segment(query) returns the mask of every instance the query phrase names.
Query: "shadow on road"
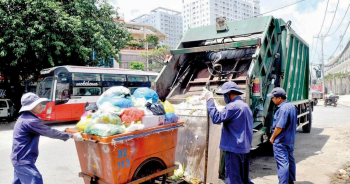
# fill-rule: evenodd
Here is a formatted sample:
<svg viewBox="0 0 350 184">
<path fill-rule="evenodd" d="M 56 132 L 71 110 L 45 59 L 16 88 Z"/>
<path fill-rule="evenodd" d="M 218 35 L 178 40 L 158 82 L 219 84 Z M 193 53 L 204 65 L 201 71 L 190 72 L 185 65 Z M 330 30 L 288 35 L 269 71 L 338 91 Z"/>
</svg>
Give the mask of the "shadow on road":
<svg viewBox="0 0 350 184">
<path fill-rule="evenodd" d="M 311 133 L 303 133 L 301 130 L 297 131 L 295 144 L 294 149 L 294 155 L 296 163 L 300 162 L 308 158 L 322 153 L 321 149 L 322 149 L 328 140 L 330 136 L 326 135 L 322 135 L 324 128 L 312 128 Z M 250 177 L 251 179 L 260 178 L 266 176 L 273 175 L 277 175 L 277 169 L 276 162 L 273 156 L 272 144 L 266 144 L 251 152 L 251 158 Z M 313 182 L 303 181 L 299 181 L 294 183 L 303 184 L 308 184 Z"/>
</svg>

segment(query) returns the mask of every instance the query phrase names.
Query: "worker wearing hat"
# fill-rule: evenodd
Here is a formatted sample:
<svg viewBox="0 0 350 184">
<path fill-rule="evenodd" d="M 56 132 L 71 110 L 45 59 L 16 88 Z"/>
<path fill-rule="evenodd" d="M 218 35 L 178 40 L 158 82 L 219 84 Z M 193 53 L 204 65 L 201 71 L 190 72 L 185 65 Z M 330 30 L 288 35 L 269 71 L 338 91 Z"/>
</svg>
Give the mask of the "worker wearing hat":
<svg viewBox="0 0 350 184">
<path fill-rule="evenodd" d="M 272 99 L 273 103 L 279 107 L 275 114 L 272 129 L 272 135 L 270 141 L 273 145 L 274 156 L 276 160 L 277 166 L 277 171 L 279 182 L 281 184 L 293 183 L 296 179 L 296 169 L 295 160 L 293 155 L 295 138 L 297 122 L 297 118 L 298 114 L 296 107 L 286 99 L 286 93 L 282 88 L 276 87 L 266 96 Z"/>
<path fill-rule="evenodd" d="M 250 158 L 249 154 L 251 146 L 253 133 L 253 120 L 252 113 L 248 105 L 244 102 L 240 96 L 244 92 L 239 91 L 236 83 L 232 82 L 227 82 L 223 84 L 222 89 L 215 93 L 219 95 L 224 95 L 224 100 L 227 105 L 225 107 L 222 111 L 218 111 L 213 100 L 213 93 L 204 88 L 203 94 L 207 101 L 207 107 L 213 123 L 216 124 L 223 123 L 220 145 L 220 149 L 225 152 L 225 179 L 227 184 L 242 184 L 251 183 L 249 179 L 249 172 Z"/>
<path fill-rule="evenodd" d="M 14 179 L 13 184 L 42 184 L 43 182 L 42 177 L 35 165 L 38 155 L 38 149 L 39 139 L 41 135 L 52 138 L 56 139 L 60 139 L 65 141 L 72 138 L 77 141 L 82 141 L 83 139 L 80 133 L 71 134 L 53 129 L 41 123 L 40 119 L 35 115 L 42 112 L 42 102 L 47 101 L 47 98 L 39 98 L 36 94 L 32 93 L 27 93 L 22 96 L 21 101 L 22 106 L 19 112 L 22 112 L 22 114 L 18 119 L 14 127 L 13 134 L 13 143 L 11 157 L 11 161 L 14 167 Z"/>
</svg>

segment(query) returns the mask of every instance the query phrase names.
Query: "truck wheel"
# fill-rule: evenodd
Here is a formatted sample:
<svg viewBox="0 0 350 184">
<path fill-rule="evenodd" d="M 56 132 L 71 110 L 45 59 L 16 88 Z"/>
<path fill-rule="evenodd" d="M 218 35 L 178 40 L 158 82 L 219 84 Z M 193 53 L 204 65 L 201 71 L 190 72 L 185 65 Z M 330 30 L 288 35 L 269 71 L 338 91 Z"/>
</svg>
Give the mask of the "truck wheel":
<svg viewBox="0 0 350 184">
<path fill-rule="evenodd" d="M 158 158 L 150 158 L 141 163 L 135 171 L 135 172 L 132 178 L 132 181 L 134 181 L 150 175 L 158 172 L 162 170 L 166 169 L 166 166 L 162 160 Z M 157 178 L 154 178 L 150 180 L 142 183 L 140 184 L 154 184 Z M 164 180 L 166 179 L 166 175 L 161 175 L 163 176 L 159 176 Z"/>
<path fill-rule="evenodd" d="M 302 129 L 304 133 L 310 133 L 312 125 L 312 111 L 310 107 L 309 110 L 309 114 L 307 114 L 307 119 L 309 122 L 309 123 L 303 126 Z"/>
</svg>

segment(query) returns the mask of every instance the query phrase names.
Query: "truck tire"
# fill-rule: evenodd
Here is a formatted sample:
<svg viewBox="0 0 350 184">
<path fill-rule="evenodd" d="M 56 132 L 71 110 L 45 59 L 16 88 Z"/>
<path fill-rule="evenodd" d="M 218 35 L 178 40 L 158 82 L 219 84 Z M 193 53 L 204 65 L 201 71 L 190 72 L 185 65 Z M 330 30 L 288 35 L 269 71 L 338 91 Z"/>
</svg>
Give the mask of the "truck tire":
<svg viewBox="0 0 350 184">
<path fill-rule="evenodd" d="M 309 114 L 307 114 L 307 119 L 309 122 L 309 123 L 303 126 L 302 129 L 304 133 L 310 133 L 312 125 L 312 111 L 310 107 L 309 110 Z"/>
</svg>

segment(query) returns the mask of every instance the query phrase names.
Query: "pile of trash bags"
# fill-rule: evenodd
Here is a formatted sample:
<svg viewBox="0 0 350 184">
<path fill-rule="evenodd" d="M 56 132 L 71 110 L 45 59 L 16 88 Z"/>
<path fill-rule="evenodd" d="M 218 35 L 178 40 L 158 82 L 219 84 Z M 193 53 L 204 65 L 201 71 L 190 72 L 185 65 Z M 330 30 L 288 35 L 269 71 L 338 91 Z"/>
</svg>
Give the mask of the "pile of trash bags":
<svg viewBox="0 0 350 184">
<path fill-rule="evenodd" d="M 86 104 L 85 112 L 76 126 L 79 131 L 83 131 L 88 134 L 96 135 L 102 137 L 109 136 L 126 132 L 130 132 L 144 129 L 142 122 L 143 117 L 148 116 L 164 116 L 165 122 L 164 124 L 176 123 L 178 121 L 178 117 L 175 113 L 174 106 L 168 101 L 163 102 L 165 103 L 160 102 L 158 94 L 154 90 L 144 87 L 136 89 L 133 95 L 130 95 L 130 91 L 127 87 L 120 86 L 116 87 L 112 87 L 106 91 L 101 95 L 96 103 Z"/>
</svg>

